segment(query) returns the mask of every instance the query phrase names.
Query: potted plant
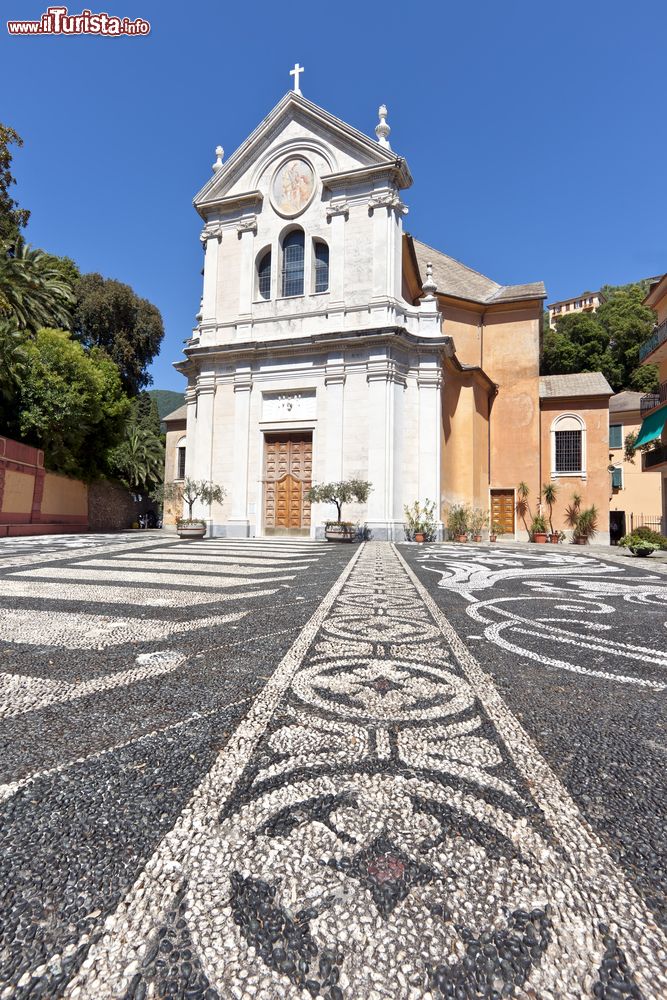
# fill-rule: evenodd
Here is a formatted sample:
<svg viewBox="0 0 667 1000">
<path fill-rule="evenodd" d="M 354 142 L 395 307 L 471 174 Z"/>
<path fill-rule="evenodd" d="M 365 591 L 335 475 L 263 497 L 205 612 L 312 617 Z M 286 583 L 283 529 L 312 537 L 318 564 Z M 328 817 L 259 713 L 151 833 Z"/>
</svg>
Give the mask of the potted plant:
<svg viewBox="0 0 667 1000">
<path fill-rule="evenodd" d="M 372 483 L 357 479 L 352 479 L 344 481 L 332 482 L 311 487 L 306 494 L 306 499 L 311 503 L 330 503 L 335 505 L 338 519 L 325 522 L 325 537 L 327 541 L 336 542 L 352 542 L 357 536 L 357 525 L 352 522 L 342 520 L 342 504 L 352 502 L 365 503 L 372 489 Z"/>
<path fill-rule="evenodd" d="M 552 515 L 553 515 L 553 507 L 556 501 L 558 492 L 558 487 L 554 484 L 548 483 L 542 485 L 542 495 L 547 505 L 548 509 L 549 537 L 549 542 L 553 544 L 558 544 L 559 540 L 559 533 L 554 531 Z"/>
<path fill-rule="evenodd" d="M 660 548 L 660 546 L 647 538 L 636 533 L 624 536 L 619 543 L 620 546 L 628 547 L 633 555 L 639 557 L 647 557 Z"/>
<path fill-rule="evenodd" d="M 417 500 L 410 506 L 405 505 L 404 510 L 406 519 L 405 530 L 407 539 L 420 543 L 435 540 L 437 528 L 435 517 L 435 502 L 430 502 L 427 497 L 423 505 Z"/>
<path fill-rule="evenodd" d="M 473 508 L 470 517 L 470 529 L 474 542 L 481 542 L 482 538 L 482 531 L 488 522 L 488 513 L 480 508 Z"/>
<path fill-rule="evenodd" d="M 470 517 L 470 512 L 467 505 L 452 505 L 448 511 L 447 520 L 447 527 L 449 536 L 458 542 L 466 542 L 468 538 L 468 534 Z"/>
<path fill-rule="evenodd" d="M 590 508 L 579 510 L 576 520 L 573 537 L 573 543 L 581 545 L 588 544 L 591 538 L 596 534 L 598 526 L 598 510 L 593 504 Z"/>
<path fill-rule="evenodd" d="M 527 517 L 533 518 L 528 499 L 530 492 L 528 485 L 523 481 L 519 483 L 516 492 L 517 501 L 516 499 L 515 510 L 518 516 L 522 519 L 526 531 L 530 538 L 530 531 L 527 522 Z"/>
<path fill-rule="evenodd" d="M 176 482 L 166 483 L 156 489 L 152 495 L 155 500 L 168 503 L 185 504 L 188 508 L 188 518 L 181 517 L 177 519 L 176 528 L 179 537 L 186 539 L 202 538 L 206 534 L 207 526 L 204 520 L 193 518 L 193 507 L 198 500 L 207 505 L 214 502 L 221 503 L 225 495 L 225 490 L 220 486 L 205 480 L 199 481 L 187 478 L 182 482 Z"/>
<path fill-rule="evenodd" d="M 494 522 L 491 526 L 491 532 L 489 538 L 489 542 L 496 542 L 498 535 L 504 535 L 504 526 L 498 522 Z"/>
<path fill-rule="evenodd" d="M 532 520 L 530 532 L 531 539 L 534 543 L 545 544 L 547 541 L 547 531 L 545 519 L 542 515 L 535 515 Z"/>
</svg>

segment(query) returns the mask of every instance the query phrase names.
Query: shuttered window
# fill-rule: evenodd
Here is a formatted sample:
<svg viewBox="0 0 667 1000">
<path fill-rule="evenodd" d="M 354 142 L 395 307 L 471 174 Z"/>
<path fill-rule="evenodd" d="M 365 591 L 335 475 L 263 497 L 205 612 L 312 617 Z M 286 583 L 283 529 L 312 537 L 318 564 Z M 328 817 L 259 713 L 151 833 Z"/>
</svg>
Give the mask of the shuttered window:
<svg viewBox="0 0 667 1000">
<path fill-rule="evenodd" d="M 609 428 L 609 448 L 622 448 L 622 424 L 611 424 Z"/>
<path fill-rule="evenodd" d="M 621 467 L 614 469 L 612 473 L 612 489 L 623 489 L 623 475 Z"/>
</svg>

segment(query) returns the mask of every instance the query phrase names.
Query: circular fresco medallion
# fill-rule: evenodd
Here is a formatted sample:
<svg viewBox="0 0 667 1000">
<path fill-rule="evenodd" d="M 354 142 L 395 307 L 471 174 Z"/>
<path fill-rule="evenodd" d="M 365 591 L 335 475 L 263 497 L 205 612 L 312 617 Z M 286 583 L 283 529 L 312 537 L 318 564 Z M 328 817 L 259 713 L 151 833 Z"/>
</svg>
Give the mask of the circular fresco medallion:
<svg viewBox="0 0 667 1000">
<path fill-rule="evenodd" d="M 275 173 L 271 186 L 271 199 L 274 207 L 281 215 L 291 217 L 298 215 L 306 208 L 312 197 L 315 189 L 315 177 L 311 165 L 306 161 L 300 158 L 293 158 L 283 163 Z"/>
</svg>

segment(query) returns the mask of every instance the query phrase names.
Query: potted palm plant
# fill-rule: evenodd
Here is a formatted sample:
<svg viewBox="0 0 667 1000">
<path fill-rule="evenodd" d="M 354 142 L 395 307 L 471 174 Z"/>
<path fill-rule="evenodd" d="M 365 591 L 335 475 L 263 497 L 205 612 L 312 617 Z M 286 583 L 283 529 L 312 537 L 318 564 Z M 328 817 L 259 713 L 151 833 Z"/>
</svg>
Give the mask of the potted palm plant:
<svg viewBox="0 0 667 1000">
<path fill-rule="evenodd" d="M 573 543 L 581 545 L 588 544 L 591 538 L 597 533 L 598 527 L 598 511 L 594 504 L 589 508 L 579 510 L 576 521 L 573 537 Z"/>
<path fill-rule="evenodd" d="M 536 543 L 543 544 L 547 543 L 547 532 L 545 518 L 541 515 L 535 515 L 532 520 L 530 532 L 531 540 Z"/>
<path fill-rule="evenodd" d="M 516 498 L 515 511 L 522 520 L 526 531 L 530 538 L 530 531 L 527 522 L 528 517 L 532 519 L 532 514 L 528 498 L 530 494 L 529 488 L 525 481 L 521 481 L 516 490 Z"/>
<path fill-rule="evenodd" d="M 470 513 L 469 508 L 465 505 L 452 505 L 448 511 L 447 520 L 447 527 L 449 536 L 458 542 L 467 542 L 470 517 Z"/>
<path fill-rule="evenodd" d="M 207 505 L 214 502 L 221 503 L 225 496 L 224 488 L 211 482 L 204 480 L 199 481 L 187 478 L 182 482 L 176 482 L 166 483 L 156 489 L 152 497 L 158 501 L 188 506 L 188 518 L 181 517 L 176 520 L 176 529 L 179 537 L 186 539 L 195 539 L 204 537 L 207 529 L 205 520 L 193 518 L 193 506 L 198 500 Z"/>
<path fill-rule="evenodd" d="M 352 542 L 357 536 L 357 527 L 355 523 L 342 520 L 342 504 L 351 502 L 366 503 L 373 486 L 370 482 L 357 479 L 333 482 L 311 487 L 306 494 L 306 499 L 311 503 L 329 503 L 335 505 L 337 513 L 336 521 L 330 520 L 325 523 L 325 537 L 327 541 L 336 542 Z"/>
<path fill-rule="evenodd" d="M 542 490 L 542 495 L 547 505 L 548 509 L 549 535 L 549 542 L 553 544 L 558 544 L 559 540 L 559 533 L 554 531 L 553 522 L 553 507 L 556 501 L 558 492 L 558 487 L 554 484 L 548 483 L 543 485 Z"/>
</svg>

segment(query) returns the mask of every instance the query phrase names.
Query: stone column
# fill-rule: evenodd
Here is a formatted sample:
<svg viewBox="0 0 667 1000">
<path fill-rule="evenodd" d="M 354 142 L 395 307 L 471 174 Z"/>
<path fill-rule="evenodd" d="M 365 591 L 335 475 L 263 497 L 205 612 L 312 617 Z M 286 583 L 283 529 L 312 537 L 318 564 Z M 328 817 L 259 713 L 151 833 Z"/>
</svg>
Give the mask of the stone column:
<svg viewBox="0 0 667 1000">
<path fill-rule="evenodd" d="M 428 499 L 436 502 L 436 519 L 438 523 L 438 537 L 442 538 L 442 527 L 440 506 L 441 502 L 441 426 L 442 420 L 441 405 L 441 370 L 437 356 L 421 357 L 418 375 L 418 489 L 420 502 Z"/>
<path fill-rule="evenodd" d="M 217 318 L 216 302 L 217 298 L 219 249 L 222 236 L 222 229 L 218 226 L 207 226 L 203 231 L 200 238 L 203 244 L 205 253 L 204 262 L 204 268 L 203 291 L 201 313 L 203 323 L 214 323 Z"/>
<path fill-rule="evenodd" d="M 326 403 L 326 416 L 325 477 L 327 482 L 343 480 L 343 443 L 344 421 L 344 402 L 345 368 L 343 355 L 329 356 L 325 371 Z"/>
<path fill-rule="evenodd" d="M 367 522 L 376 540 L 403 539 L 402 485 L 396 486 L 401 474 L 400 452 L 396 452 L 402 433 L 403 396 L 405 387 L 405 380 L 396 370 L 395 363 L 385 348 L 379 348 L 369 359 L 367 376 L 368 388 L 368 425 L 369 431 L 368 478 L 374 487 L 369 497 Z"/>
<path fill-rule="evenodd" d="M 250 403 L 252 387 L 252 380 L 250 367 L 236 369 L 234 385 L 233 479 L 231 493 L 231 515 L 227 525 L 227 536 L 247 537 L 249 533 L 248 496 L 248 454 L 250 443 Z"/>
<path fill-rule="evenodd" d="M 211 482 L 212 466 L 212 455 L 214 431 L 215 374 L 210 372 L 199 375 L 197 390 L 197 400 L 196 443 L 193 464 L 193 479 Z M 193 507 L 193 516 L 206 521 L 209 534 L 212 522 L 211 505 L 198 500 Z M 187 464 L 187 449 L 186 451 L 186 466 Z"/>
<path fill-rule="evenodd" d="M 257 228 L 257 220 L 255 214 L 246 216 L 238 223 L 237 228 L 238 237 L 241 243 L 239 258 L 240 270 L 239 305 L 238 313 L 240 318 L 249 319 L 252 312 L 252 304 L 254 280 L 254 238 Z"/>
</svg>

